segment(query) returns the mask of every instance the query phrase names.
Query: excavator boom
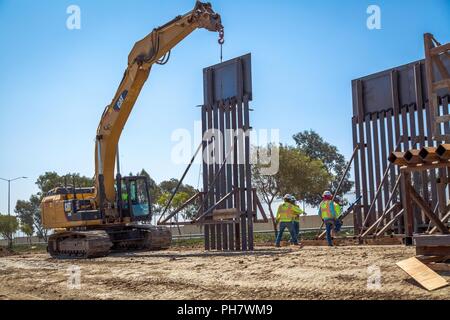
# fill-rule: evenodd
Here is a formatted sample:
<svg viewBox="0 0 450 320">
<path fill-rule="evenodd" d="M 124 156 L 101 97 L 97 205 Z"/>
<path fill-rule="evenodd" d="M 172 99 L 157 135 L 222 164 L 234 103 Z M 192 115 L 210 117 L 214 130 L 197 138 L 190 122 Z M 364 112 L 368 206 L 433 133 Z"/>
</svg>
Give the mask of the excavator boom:
<svg viewBox="0 0 450 320">
<path fill-rule="evenodd" d="M 204 28 L 210 31 L 223 32 L 220 15 L 213 11 L 210 4 L 197 1 L 194 9 L 183 16 L 179 16 L 162 26 L 153 30 L 150 34 L 135 44 L 128 57 L 128 65 L 122 80 L 112 101 L 105 109 L 97 130 L 95 154 L 96 201 L 101 209 L 110 208 L 115 199 L 114 175 L 117 147 L 121 133 L 144 84 L 148 77 L 152 66 L 156 63 L 164 63 L 160 59 L 171 53 L 169 51 L 197 28 Z"/>
</svg>

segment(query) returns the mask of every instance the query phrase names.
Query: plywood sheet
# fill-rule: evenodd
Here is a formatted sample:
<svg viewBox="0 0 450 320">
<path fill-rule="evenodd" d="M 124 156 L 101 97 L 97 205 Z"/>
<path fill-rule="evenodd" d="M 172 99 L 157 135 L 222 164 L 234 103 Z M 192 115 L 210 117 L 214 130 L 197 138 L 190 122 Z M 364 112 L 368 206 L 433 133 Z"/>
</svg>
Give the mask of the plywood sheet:
<svg viewBox="0 0 450 320">
<path fill-rule="evenodd" d="M 414 257 L 398 262 L 397 265 L 421 285 L 426 289 L 430 291 L 438 289 L 447 286 L 448 282 L 442 277 L 424 264 Z"/>
</svg>

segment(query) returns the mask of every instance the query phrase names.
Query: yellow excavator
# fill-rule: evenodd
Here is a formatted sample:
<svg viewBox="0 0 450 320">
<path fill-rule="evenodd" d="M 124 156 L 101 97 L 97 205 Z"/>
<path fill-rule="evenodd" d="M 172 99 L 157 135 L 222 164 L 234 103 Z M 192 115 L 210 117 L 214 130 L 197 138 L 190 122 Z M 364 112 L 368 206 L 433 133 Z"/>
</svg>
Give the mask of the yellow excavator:
<svg viewBox="0 0 450 320">
<path fill-rule="evenodd" d="M 104 110 L 97 130 L 95 149 L 95 186 L 88 188 L 78 188 L 74 185 L 70 186 L 65 185 L 51 190 L 44 197 L 41 204 L 42 221 L 45 228 L 56 230 L 48 239 L 48 253 L 55 258 L 89 258 L 107 255 L 112 250 L 131 250 L 138 249 L 159 250 L 169 248 L 171 241 L 171 234 L 168 229 L 150 225 L 152 215 L 147 177 L 139 176 L 121 177 L 117 154 L 118 142 L 124 126 L 153 65 L 166 63 L 170 54 L 170 50 L 196 29 L 202 28 L 219 33 L 219 43 L 223 44 L 223 28 L 220 15 L 214 12 L 210 4 L 197 1 L 193 10 L 182 16 L 177 17 L 164 25 L 155 29 L 144 38 L 135 44 L 128 57 L 128 64 L 122 80 L 112 101 Z M 114 176 L 117 156 L 117 174 Z"/>
</svg>

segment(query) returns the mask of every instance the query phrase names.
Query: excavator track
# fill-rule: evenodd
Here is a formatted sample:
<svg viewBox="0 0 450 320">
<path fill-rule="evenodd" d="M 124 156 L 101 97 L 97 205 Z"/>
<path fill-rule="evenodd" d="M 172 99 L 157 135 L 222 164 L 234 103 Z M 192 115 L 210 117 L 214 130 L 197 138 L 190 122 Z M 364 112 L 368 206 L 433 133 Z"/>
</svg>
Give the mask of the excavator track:
<svg viewBox="0 0 450 320">
<path fill-rule="evenodd" d="M 55 233 L 49 237 L 47 250 L 53 258 L 62 259 L 86 259 L 106 256 L 112 251 L 118 251 L 120 252 L 138 250 L 149 250 L 154 251 L 168 249 L 171 243 L 172 237 L 170 230 L 163 227 L 147 225 L 136 225 L 121 229 L 90 230 L 92 231 L 67 231 Z"/>
<path fill-rule="evenodd" d="M 107 232 L 102 230 L 94 230 L 92 231 L 67 231 L 53 234 L 49 237 L 47 250 L 53 258 L 62 259 L 84 259 L 100 257 L 108 255 L 110 251 L 110 249 L 113 245 Z"/>
<path fill-rule="evenodd" d="M 166 228 L 157 226 L 147 225 L 136 225 L 125 231 L 120 231 L 121 237 L 120 241 L 116 236 L 110 235 L 114 244 L 113 250 L 121 251 L 138 250 L 150 250 L 152 251 L 168 249 L 171 245 L 172 237 L 170 230 Z"/>
</svg>

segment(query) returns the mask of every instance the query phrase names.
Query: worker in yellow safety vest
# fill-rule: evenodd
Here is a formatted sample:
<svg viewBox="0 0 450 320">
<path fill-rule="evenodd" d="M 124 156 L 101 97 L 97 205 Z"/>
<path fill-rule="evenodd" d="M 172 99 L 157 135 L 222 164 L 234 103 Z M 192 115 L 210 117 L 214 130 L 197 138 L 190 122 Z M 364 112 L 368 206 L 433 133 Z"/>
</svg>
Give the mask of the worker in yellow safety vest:
<svg viewBox="0 0 450 320">
<path fill-rule="evenodd" d="M 332 238 L 331 234 L 332 230 L 341 214 L 341 208 L 339 204 L 332 200 L 333 196 L 330 191 L 325 191 L 322 196 L 322 201 L 319 206 L 318 214 L 324 223 L 326 228 L 326 236 L 327 242 L 329 246 L 333 246 Z"/>
<path fill-rule="evenodd" d="M 297 206 L 300 211 L 299 210 L 299 214 L 295 214 L 293 218 L 294 233 L 295 231 L 297 241 L 300 241 L 299 237 L 300 233 L 300 215 L 306 215 L 306 211 L 305 213 L 301 208 Z M 292 239 L 291 242 L 292 243 L 293 243 Z M 295 202 L 294 203 L 295 205 Z"/>
<path fill-rule="evenodd" d="M 279 247 L 282 237 L 284 230 L 287 228 L 291 236 L 291 240 L 293 244 L 298 245 L 298 235 L 296 232 L 294 224 L 294 219 L 304 212 L 295 204 L 296 200 L 292 195 L 286 194 L 283 198 L 284 202 L 278 208 L 276 219 L 276 223 L 279 224 L 279 228 L 276 239 L 275 244 L 276 247 Z"/>
</svg>

